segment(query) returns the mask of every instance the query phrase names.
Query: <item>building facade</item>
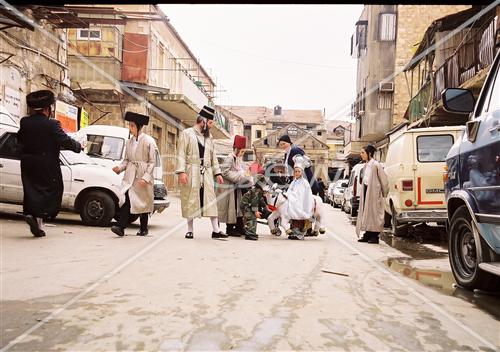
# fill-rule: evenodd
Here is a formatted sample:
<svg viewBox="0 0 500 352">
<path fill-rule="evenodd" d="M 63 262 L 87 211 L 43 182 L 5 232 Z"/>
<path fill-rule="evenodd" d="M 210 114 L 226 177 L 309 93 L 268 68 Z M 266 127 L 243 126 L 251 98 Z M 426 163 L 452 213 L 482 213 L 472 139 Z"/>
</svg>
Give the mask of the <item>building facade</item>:
<svg viewBox="0 0 500 352">
<path fill-rule="evenodd" d="M 165 184 L 169 190 L 176 189 L 177 184 L 174 172 L 177 140 L 181 130 L 194 124 L 199 110 L 205 105 L 213 105 L 214 82 L 158 6 L 154 5 L 105 5 L 65 6 L 69 11 L 91 18 L 89 28 L 72 28 L 68 30 L 69 53 L 69 66 L 71 74 L 71 87 L 81 103 L 89 113 L 89 123 L 125 126 L 124 114 L 127 110 L 149 115 L 151 119 L 145 131 L 156 140 L 163 160 Z M 215 138 L 228 139 L 230 126 L 219 113 L 216 118 L 216 127 L 212 130 Z"/>
<path fill-rule="evenodd" d="M 359 20 L 356 24 L 355 34 L 351 38 L 351 54 L 357 61 L 356 101 L 352 105 L 352 116 L 356 121 L 345 149 L 346 158 L 352 163 L 359 159 L 355 158 L 360 151 L 361 146 L 367 143 L 373 143 L 383 148 L 386 143 L 386 133 L 404 121 L 404 116 L 408 103 L 411 99 L 406 82 L 407 78 L 401 71 L 412 57 L 416 49 L 415 45 L 422 41 L 423 36 L 428 26 L 438 18 L 470 8 L 465 5 L 365 5 Z"/>
</svg>

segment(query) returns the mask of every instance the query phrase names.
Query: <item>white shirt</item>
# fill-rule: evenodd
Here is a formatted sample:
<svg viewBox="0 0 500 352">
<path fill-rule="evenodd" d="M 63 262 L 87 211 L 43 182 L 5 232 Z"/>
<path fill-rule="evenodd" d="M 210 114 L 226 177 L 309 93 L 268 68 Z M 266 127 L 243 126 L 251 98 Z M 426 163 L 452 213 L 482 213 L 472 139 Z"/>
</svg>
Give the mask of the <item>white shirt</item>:
<svg viewBox="0 0 500 352">
<path fill-rule="evenodd" d="M 133 136 L 132 136 L 130 144 L 130 154 L 134 156 L 135 156 L 136 149 L 138 145 L 138 139 L 141 139 L 142 135 L 142 133 L 140 133 L 137 139 Z"/>
<path fill-rule="evenodd" d="M 368 185 L 373 170 L 374 160 L 372 157 L 367 163 L 364 170 L 363 180 L 363 184 L 365 185 Z"/>
</svg>

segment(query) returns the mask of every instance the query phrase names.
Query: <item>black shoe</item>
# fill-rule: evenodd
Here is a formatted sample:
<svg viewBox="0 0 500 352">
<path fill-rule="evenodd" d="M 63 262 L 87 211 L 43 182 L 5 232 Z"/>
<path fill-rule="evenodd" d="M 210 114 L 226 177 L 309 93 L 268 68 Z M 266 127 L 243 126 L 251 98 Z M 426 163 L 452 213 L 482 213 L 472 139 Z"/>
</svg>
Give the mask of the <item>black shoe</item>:
<svg viewBox="0 0 500 352">
<path fill-rule="evenodd" d="M 139 236 L 146 236 L 148 235 L 148 231 L 147 229 L 145 230 L 140 230 L 139 233 L 138 231 L 136 235 Z"/>
<path fill-rule="evenodd" d="M 124 229 L 123 229 L 118 226 L 112 226 L 111 229 L 112 232 L 121 237 L 122 237 L 126 234 L 124 234 Z"/>
<path fill-rule="evenodd" d="M 37 220 L 31 215 L 26 215 L 25 218 L 26 223 L 30 226 L 30 230 L 32 234 L 36 237 L 41 237 L 45 236 L 45 232 L 39 228 L 39 226 Z"/>
<path fill-rule="evenodd" d="M 358 242 L 368 242 L 369 240 L 370 239 L 366 236 L 362 236 L 362 237 L 358 239 Z"/>
<path fill-rule="evenodd" d="M 188 239 L 193 239 L 194 237 L 193 232 L 188 232 L 185 234 L 185 238 Z"/>
<path fill-rule="evenodd" d="M 229 236 L 221 231 L 217 232 L 219 233 L 213 232 L 212 233 L 212 238 L 215 239 L 222 238 L 226 238 Z"/>
<path fill-rule="evenodd" d="M 250 235 L 245 235 L 245 240 L 249 240 L 256 241 L 258 240 L 258 236 Z"/>
<path fill-rule="evenodd" d="M 379 244 L 379 240 L 378 235 L 376 236 L 374 236 L 369 239 L 368 239 L 367 243 L 374 244 Z"/>
<path fill-rule="evenodd" d="M 242 234 L 238 231 L 233 229 L 234 230 L 231 230 L 227 231 L 227 235 L 233 237 L 241 237 Z"/>
</svg>

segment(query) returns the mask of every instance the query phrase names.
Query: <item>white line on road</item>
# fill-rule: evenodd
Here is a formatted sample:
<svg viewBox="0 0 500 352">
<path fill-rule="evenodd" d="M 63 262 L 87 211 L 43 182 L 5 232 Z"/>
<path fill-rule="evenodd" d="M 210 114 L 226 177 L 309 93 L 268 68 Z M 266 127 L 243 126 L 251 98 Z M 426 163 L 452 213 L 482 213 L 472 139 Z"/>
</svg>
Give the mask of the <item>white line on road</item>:
<svg viewBox="0 0 500 352">
<path fill-rule="evenodd" d="M 432 308 L 453 323 L 475 338 L 487 347 L 493 350 L 497 350 L 498 347 L 451 315 L 419 292 L 413 287 L 409 287 L 409 282 L 404 281 L 394 273 L 350 243 L 338 236 L 335 236 L 333 231 L 327 228 L 327 233 L 333 238 L 352 251 L 360 255 L 363 260 L 384 274 L 388 275 L 391 279 L 397 283 L 406 290 Z"/>
</svg>

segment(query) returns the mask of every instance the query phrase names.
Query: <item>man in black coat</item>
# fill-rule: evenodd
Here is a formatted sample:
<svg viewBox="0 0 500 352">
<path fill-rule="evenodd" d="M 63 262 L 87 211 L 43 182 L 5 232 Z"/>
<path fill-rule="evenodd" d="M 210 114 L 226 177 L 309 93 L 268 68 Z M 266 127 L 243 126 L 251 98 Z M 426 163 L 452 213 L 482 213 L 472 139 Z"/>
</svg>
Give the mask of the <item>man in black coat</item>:
<svg viewBox="0 0 500 352">
<path fill-rule="evenodd" d="M 52 106 L 55 102 L 54 94 L 48 90 L 40 90 L 28 94 L 26 98 L 28 107 L 32 109 L 33 113 L 21 119 L 20 126 L 17 136 L 18 141 L 21 146 L 21 175 L 24 193 L 23 204 L 24 215 L 32 233 L 36 237 L 42 237 L 46 235 L 43 229 L 43 220 L 55 218 L 60 209 L 64 189 L 59 157 L 60 149 L 68 149 L 78 153 L 82 150 L 82 145 L 70 137 L 62 130 L 59 120 L 51 119 L 52 111 Z"/>
<path fill-rule="evenodd" d="M 287 135 L 283 135 L 278 139 L 278 144 L 281 149 L 285 150 L 285 155 L 283 163 L 288 166 L 288 170 L 293 170 L 288 172 L 288 179 L 289 177 L 288 185 L 293 180 L 293 176 L 294 164 L 293 157 L 297 155 L 305 155 L 304 150 L 297 146 L 293 144 L 289 136 Z M 316 196 L 319 192 L 319 188 L 317 182 L 314 177 L 311 167 L 307 167 L 304 171 L 309 182 L 311 186 L 312 192 Z"/>
</svg>

